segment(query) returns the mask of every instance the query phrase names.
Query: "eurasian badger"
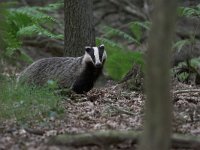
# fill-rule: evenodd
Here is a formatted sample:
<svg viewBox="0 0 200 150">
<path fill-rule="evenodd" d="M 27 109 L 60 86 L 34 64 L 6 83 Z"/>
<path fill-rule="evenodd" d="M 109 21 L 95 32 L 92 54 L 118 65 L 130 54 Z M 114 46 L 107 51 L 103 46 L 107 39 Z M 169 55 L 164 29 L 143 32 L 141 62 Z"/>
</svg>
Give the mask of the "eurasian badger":
<svg viewBox="0 0 200 150">
<path fill-rule="evenodd" d="M 93 88 L 95 82 L 100 75 L 101 75 L 103 67 L 107 57 L 106 52 L 104 48 L 104 45 L 100 45 L 99 47 L 85 47 L 85 53 L 83 56 L 79 57 L 54 57 L 41 59 L 35 62 L 29 66 L 19 75 L 18 80 L 19 83 L 26 83 L 30 84 L 39 85 L 41 86 L 46 84 L 49 80 L 53 80 L 57 82 L 59 88 L 70 88 L 77 93 L 82 93 L 87 92 Z"/>
</svg>

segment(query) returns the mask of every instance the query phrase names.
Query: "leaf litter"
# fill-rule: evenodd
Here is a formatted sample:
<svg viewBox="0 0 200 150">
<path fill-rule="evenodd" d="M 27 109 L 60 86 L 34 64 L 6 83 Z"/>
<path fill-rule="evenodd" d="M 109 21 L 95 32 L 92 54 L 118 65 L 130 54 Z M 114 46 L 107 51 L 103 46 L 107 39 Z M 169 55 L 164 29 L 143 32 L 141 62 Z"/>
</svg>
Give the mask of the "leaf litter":
<svg viewBox="0 0 200 150">
<path fill-rule="evenodd" d="M 0 126 L 0 150 L 19 150 L 23 149 L 36 150 L 42 150 L 47 149 L 54 150 L 71 149 L 90 150 L 103 149 L 97 146 L 87 147 L 88 146 L 78 148 L 74 147 L 53 146 L 47 144 L 50 137 L 60 134 L 68 133 L 72 134 L 103 130 L 142 130 L 144 122 L 144 107 L 145 97 L 143 93 L 132 91 L 127 91 L 121 88 L 117 84 L 102 88 L 95 88 L 86 94 L 84 95 L 76 95 L 76 94 L 66 98 L 62 103 L 65 109 L 64 114 L 60 117 L 54 117 L 44 118 L 42 122 L 34 122 L 34 120 L 28 120 L 27 123 L 29 128 L 23 124 L 19 124 L 15 119 L 3 121 Z M 200 93 L 196 92 L 188 92 L 173 95 L 173 132 L 200 136 Z M 133 145 L 129 142 L 121 144 L 113 145 L 109 149 L 133 149 Z M 173 87 L 172 93 L 175 90 L 199 88 L 199 87 L 187 85 L 180 83 L 176 83 Z M 134 148 L 138 147 L 134 144 Z"/>
</svg>

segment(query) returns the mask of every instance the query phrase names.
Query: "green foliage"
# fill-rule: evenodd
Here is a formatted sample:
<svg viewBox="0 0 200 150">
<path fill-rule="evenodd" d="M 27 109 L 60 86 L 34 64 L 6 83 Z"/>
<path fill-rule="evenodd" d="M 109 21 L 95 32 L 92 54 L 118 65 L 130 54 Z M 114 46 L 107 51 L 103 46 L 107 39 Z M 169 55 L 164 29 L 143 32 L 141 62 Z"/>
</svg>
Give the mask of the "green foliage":
<svg viewBox="0 0 200 150">
<path fill-rule="evenodd" d="M 132 36 L 125 32 L 121 31 L 121 30 L 106 26 L 104 28 L 104 33 L 106 34 L 102 35 L 107 38 L 112 38 L 114 36 L 118 36 L 123 38 L 129 42 L 131 42 L 139 44 L 137 40 L 132 37 Z"/>
<path fill-rule="evenodd" d="M 51 26 L 52 28 L 55 23 L 57 23 L 56 19 L 46 14 L 47 13 L 59 8 L 64 4 L 62 3 L 57 3 L 55 4 L 51 4 L 44 7 L 31 7 L 25 6 L 27 7 L 13 8 L 7 8 L 4 14 L 6 22 L 5 26 L 6 28 L 4 32 L 4 42 L 6 43 L 6 47 L 3 52 L 4 57 L 6 58 L 10 58 L 12 59 L 17 51 L 20 52 L 20 56 L 16 58 L 26 61 L 31 62 L 32 60 L 25 52 L 21 47 L 22 45 L 22 38 L 26 37 L 30 37 L 38 35 L 41 36 L 46 36 L 52 38 L 63 39 L 63 35 L 58 35 L 51 32 Z"/>
<path fill-rule="evenodd" d="M 0 4 L 0 44 L 1 42 L 0 48 L 4 47 L 1 45 L 4 44 L 3 41 L 4 36 L 3 32 L 5 29 L 5 17 L 4 16 L 5 12 L 5 8 Z M 1 54 L 0 56 L 1 58 Z"/>
<path fill-rule="evenodd" d="M 112 28 L 107 26 L 103 28 L 103 32 L 104 34 L 100 37 L 96 39 L 97 45 L 104 43 L 108 56 L 108 58 L 105 65 L 106 70 L 109 76 L 116 80 L 119 80 L 123 78 L 133 66 L 135 64 L 139 64 L 143 67 L 144 63 L 143 56 L 142 52 L 130 49 L 127 44 L 120 44 L 116 38 L 120 38 L 126 41 L 124 43 L 139 45 L 141 44 L 140 41 L 143 35 L 143 31 L 145 30 L 149 30 L 151 24 L 148 21 L 144 22 L 135 21 L 130 23 L 129 24 L 130 33 L 127 33 L 119 29 Z"/>
<path fill-rule="evenodd" d="M 143 32 L 142 33 L 143 29 L 148 30 L 150 30 L 151 23 L 148 21 L 143 22 L 135 21 L 130 23 L 130 27 L 129 27 L 132 32 L 136 38 L 138 42 L 141 40 Z"/>
<path fill-rule="evenodd" d="M 198 5 L 197 6 L 193 8 L 189 7 L 179 7 L 178 10 L 178 15 L 181 16 L 191 17 L 192 16 L 196 16 L 200 17 L 200 4 Z"/>
<path fill-rule="evenodd" d="M 58 83 L 57 81 L 52 80 L 48 80 L 47 83 L 47 87 L 50 89 L 58 89 L 59 88 Z"/>
<path fill-rule="evenodd" d="M 176 73 L 175 73 L 180 81 L 183 82 L 188 82 L 188 80 L 190 77 L 195 75 L 195 76 L 199 75 L 199 69 L 198 69 L 200 65 L 200 58 L 192 58 L 194 59 L 187 60 L 178 64 L 179 71 Z M 178 10 L 178 15 L 181 17 L 195 17 L 199 18 L 200 16 L 200 4 L 194 7 L 179 7 Z M 182 40 L 180 40 L 175 43 L 174 42 L 173 48 L 179 52 L 180 52 L 183 47 L 187 45 L 189 45 L 191 46 L 187 48 L 192 48 L 192 45 L 195 44 L 196 38 L 195 40 L 195 36 L 191 35 L 189 38 Z M 195 27 L 198 28 L 198 25 Z"/>
<path fill-rule="evenodd" d="M 108 73 L 113 79 L 119 80 L 123 78 L 125 74 L 129 71 L 134 63 L 137 64 L 144 65 L 143 54 L 140 52 L 134 50 L 130 50 L 130 49 L 127 44 L 134 44 L 137 46 L 141 44 L 142 43 L 140 43 L 144 34 L 144 31 L 146 31 L 150 30 L 151 24 L 151 22 L 147 21 L 142 22 L 138 21 L 133 21 L 135 22 L 130 22 L 127 29 L 125 30 L 129 29 L 129 33 L 123 31 L 119 29 L 112 28 L 107 26 L 103 28 L 103 33 L 104 33 L 101 37 L 97 38 L 97 44 L 103 43 L 106 45 L 106 49 L 108 54 L 108 59 L 105 66 Z M 179 16 L 185 16 L 189 17 L 192 16 L 199 17 L 200 15 L 200 4 L 193 8 L 187 7 L 180 7 L 178 8 L 178 12 Z M 196 42 L 194 37 L 190 37 L 190 38 L 182 40 L 177 41 L 173 44 L 173 48 L 179 52 L 180 52 L 183 47 L 187 45 L 191 45 Z M 199 60 L 193 59 L 191 61 L 190 59 L 191 65 L 191 67 L 197 67 L 197 65 L 200 65 Z M 187 73 L 182 73 L 184 74 L 180 74 L 180 78 L 184 79 L 189 77 Z M 121 39 L 120 41 L 119 38 L 125 40 L 125 42 L 124 43 Z"/>
<path fill-rule="evenodd" d="M 16 84 L 14 80 L 8 79 L 4 77 L 0 79 L 1 84 L 0 85 L 0 116 L 1 119 L 17 119 L 17 121 L 22 121 L 34 119 L 35 120 L 40 120 L 44 118 L 45 117 L 51 117 L 51 113 L 58 114 L 62 113 L 64 109 L 63 108 L 60 103 L 61 97 L 57 96 L 54 95 L 52 91 L 49 90 L 49 88 L 35 88 L 25 85 L 20 85 L 16 86 Z"/>
<path fill-rule="evenodd" d="M 196 58 L 194 58 L 190 60 L 187 60 L 187 62 L 182 62 L 178 64 L 178 70 L 177 72 L 173 72 L 177 77 L 179 81 L 184 82 L 188 82 L 188 80 L 191 76 L 195 77 L 194 76 L 196 77 L 199 76 L 199 71 L 200 61 L 200 57 Z"/>
<path fill-rule="evenodd" d="M 177 77 L 180 82 L 186 82 L 187 81 L 189 77 L 189 73 L 185 72 L 183 72 L 179 74 L 178 73 Z"/>
<path fill-rule="evenodd" d="M 173 48 L 177 50 L 179 53 L 183 47 L 189 44 L 191 44 L 191 40 L 189 39 L 183 39 L 185 40 L 180 40 L 176 42 L 173 44 Z"/>
<path fill-rule="evenodd" d="M 190 63 L 191 67 L 195 68 L 195 69 L 199 68 L 200 64 L 200 57 L 198 58 L 194 58 L 190 60 Z"/>
<path fill-rule="evenodd" d="M 102 38 L 97 38 L 97 44 L 104 43 L 105 45 L 108 57 L 105 66 L 107 72 L 113 79 L 118 80 L 122 79 L 128 72 L 132 67 L 135 64 L 139 64 L 143 65 L 143 54 L 140 52 L 136 51 L 132 51 L 127 49 L 121 45 L 117 44 L 114 42 L 110 40 Z"/>
<path fill-rule="evenodd" d="M 43 7 L 36 6 L 32 6 L 33 9 L 36 10 L 34 9 L 41 11 L 52 12 L 59 9 L 60 8 L 64 6 L 64 3 L 62 1 L 55 3 L 46 5 L 45 7 L 41 6 Z"/>
</svg>

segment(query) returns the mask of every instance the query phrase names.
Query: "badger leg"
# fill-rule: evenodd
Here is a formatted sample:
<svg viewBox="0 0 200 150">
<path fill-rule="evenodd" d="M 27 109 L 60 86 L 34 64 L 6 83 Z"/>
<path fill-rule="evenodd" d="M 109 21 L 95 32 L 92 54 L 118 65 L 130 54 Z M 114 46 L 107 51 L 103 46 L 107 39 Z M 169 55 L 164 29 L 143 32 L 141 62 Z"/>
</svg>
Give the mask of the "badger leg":
<svg viewBox="0 0 200 150">
<path fill-rule="evenodd" d="M 92 89 L 94 84 L 92 83 L 94 82 L 83 80 L 77 79 L 79 80 L 76 80 L 72 87 L 72 90 L 78 94 L 82 94 L 86 92 L 87 92 Z"/>
</svg>

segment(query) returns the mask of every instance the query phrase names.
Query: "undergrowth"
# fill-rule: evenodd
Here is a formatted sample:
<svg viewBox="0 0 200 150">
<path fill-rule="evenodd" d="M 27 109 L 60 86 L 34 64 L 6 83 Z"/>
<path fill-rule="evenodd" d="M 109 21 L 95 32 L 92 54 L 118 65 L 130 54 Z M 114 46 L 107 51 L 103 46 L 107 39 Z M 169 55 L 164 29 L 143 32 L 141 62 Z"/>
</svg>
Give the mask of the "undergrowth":
<svg viewBox="0 0 200 150">
<path fill-rule="evenodd" d="M 47 5 L 42 7 L 39 6 L 31 7 L 28 6 L 16 8 L 11 5 L 12 4 L 6 3 L 4 3 L 0 5 L 5 7 L 4 12 L 1 13 L 5 16 L 4 17 L 5 21 L 3 27 L 4 25 L 4 30 L 1 32 L 4 34 L 4 38 L 5 48 L 4 48 L 2 53 L 3 57 L 7 60 L 20 60 L 28 62 L 32 62 L 32 58 L 28 55 L 27 55 L 25 50 L 22 48 L 23 38 L 28 37 L 41 36 L 45 36 L 50 38 L 59 39 L 63 39 L 63 35 L 58 34 L 53 32 L 53 27 L 55 24 L 58 26 L 61 24 L 54 18 L 48 14 L 63 6 L 63 3 L 56 3 Z M 17 57 L 15 57 L 17 52 Z"/>
<path fill-rule="evenodd" d="M 106 71 L 110 77 L 115 80 L 121 80 L 128 72 L 132 68 L 134 64 L 140 64 L 142 67 L 144 64 L 143 57 L 143 53 L 138 51 L 132 51 L 128 49 L 121 47 L 118 45 L 112 45 L 114 44 L 110 41 L 106 39 L 101 38 L 97 38 L 97 43 L 100 44 L 100 43 L 104 43 L 108 57 L 105 66 Z"/>
<path fill-rule="evenodd" d="M 103 27 L 102 33 L 104 33 L 99 37 L 97 39 L 97 43 L 98 45 L 102 43 L 104 43 L 108 54 L 108 58 L 105 67 L 107 72 L 110 77 L 116 80 L 121 80 L 126 74 L 133 66 L 135 64 L 141 65 L 143 69 L 144 63 L 144 61 L 143 54 L 140 49 L 137 48 L 143 44 L 142 40 L 145 32 L 147 34 L 151 27 L 152 22 L 148 21 L 144 21 L 142 22 L 138 21 L 134 21 L 129 23 L 128 23 L 126 28 L 126 32 L 120 29 L 114 28 L 107 26 Z M 199 18 L 200 16 L 200 4 L 193 8 L 189 7 L 178 7 L 177 12 L 179 17 L 195 17 Z M 194 45 L 196 41 L 196 39 L 195 35 L 192 35 L 188 38 L 174 41 L 173 44 L 173 50 L 181 53 L 182 49 L 186 46 L 190 45 Z M 187 60 L 189 65 L 187 67 L 193 70 L 198 70 L 195 68 L 199 67 L 200 63 L 200 59 L 198 58 L 194 58 L 196 59 Z M 129 45 L 135 45 L 136 49 L 131 49 L 130 50 Z M 188 77 L 189 76 L 187 72 L 184 72 L 184 78 Z M 185 61 L 184 64 L 186 63 Z"/>
<path fill-rule="evenodd" d="M 53 117 L 58 116 L 58 115 L 63 113 L 64 110 L 61 104 L 61 97 L 59 96 L 54 95 L 52 91 L 47 88 L 42 87 L 40 88 L 35 88 L 25 85 L 20 85 L 16 86 L 15 80 L 2 78 L 3 79 L 0 79 L 1 84 L 0 85 L 0 116 L 0 120 L 12 119 L 16 119 L 16 120 L 21 122 L 31 120 L 38 120 L 38 121 L 42 120 L 46 117 Z"/>
<path fill-rule="evenodd" d="M 143 30 L 149 30 L 150 22 L 144 21 L 146 22 L 140 22 L 137 21 L 129 23 L 129 25 L 130 33 L 127 33 L 119 29 L 112 28 L 107 26 L 103 28 L 103 32 L 104 34 L 96 39 L 97 45 L 101 44 L 102 43 L 105 45 L 107 54 L 108 54 L 108 58 L 106 62 L 105 67 L 106 71 L 111 78 L 116 80 L 120 80 L 130 71 L 133 66 L 133 65 L 137 64 L 141 66 L 143 69 L 144 63 L 143 52 L 140 51 L 135 49 L 134 50 L 129 48 L 127 44 L 133 44 L 138 46 L 141 45 L 141 40 L 143 32 Z M 122 42 L 118 42 L 118 40 L 116 40 L 116 37 L 122 39 L 126 41 L 126 43 L 122 44 Z"/>
</svg>

